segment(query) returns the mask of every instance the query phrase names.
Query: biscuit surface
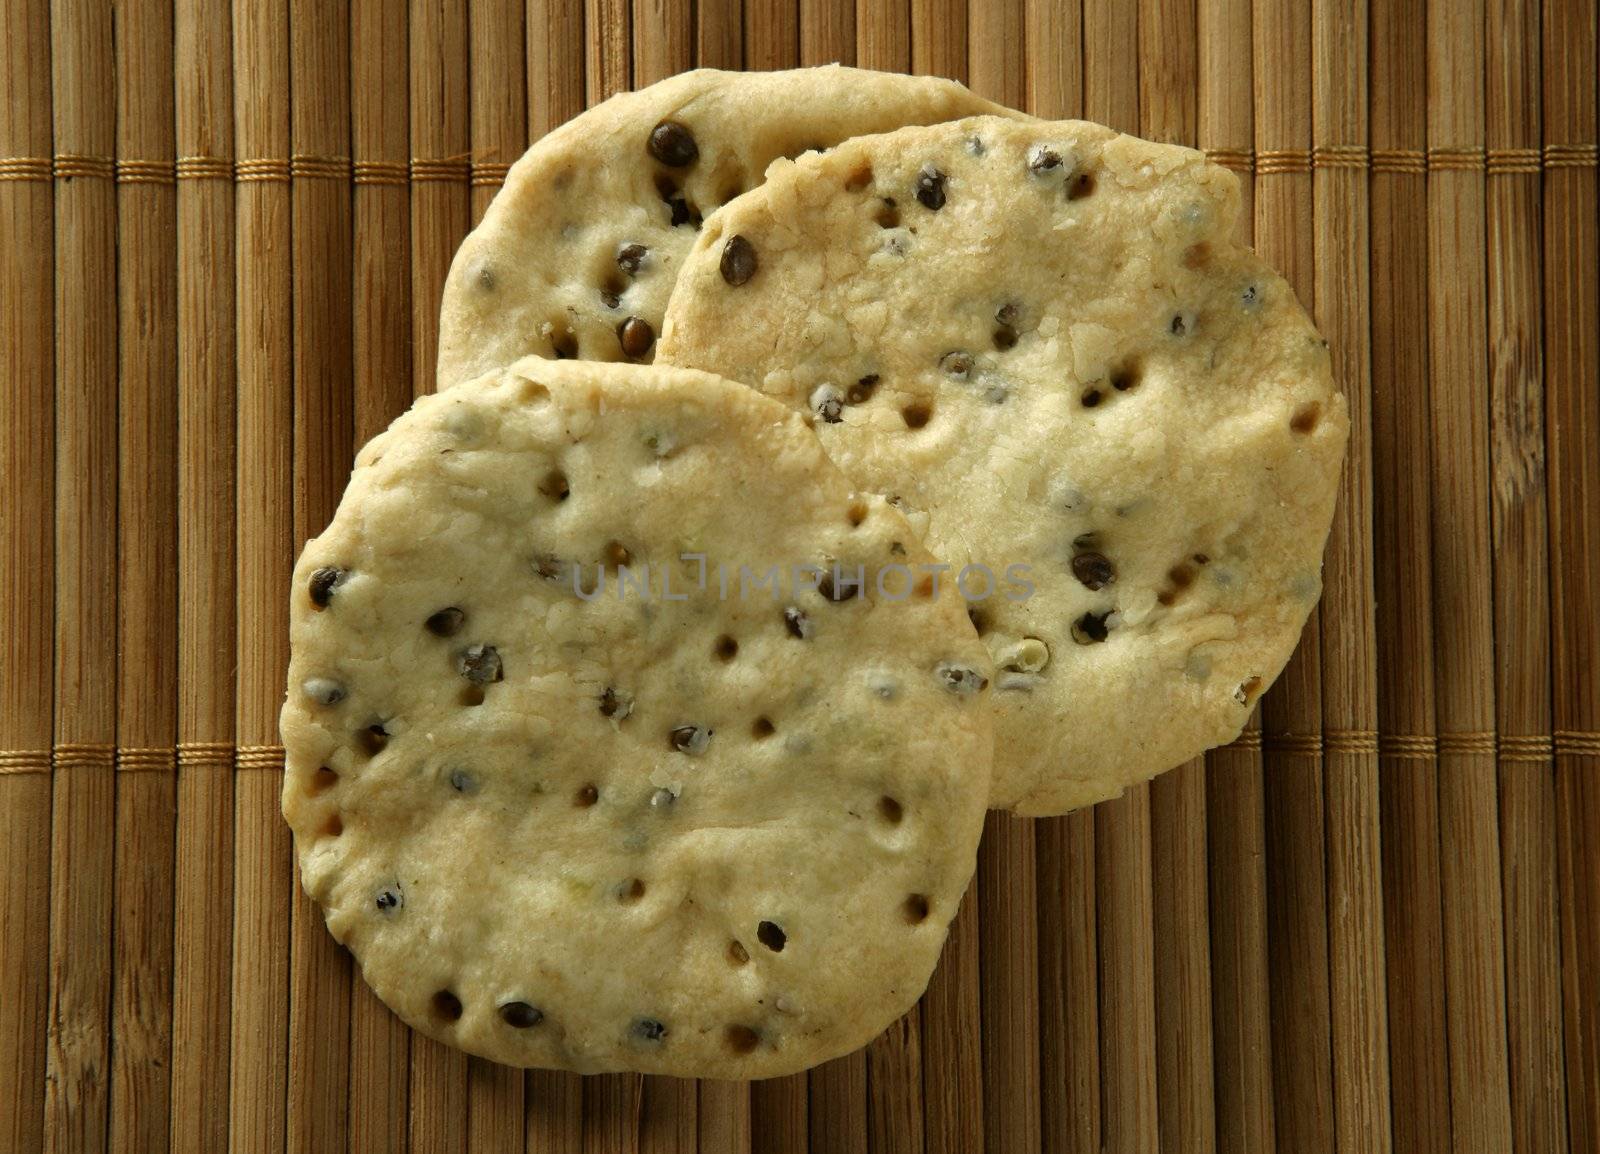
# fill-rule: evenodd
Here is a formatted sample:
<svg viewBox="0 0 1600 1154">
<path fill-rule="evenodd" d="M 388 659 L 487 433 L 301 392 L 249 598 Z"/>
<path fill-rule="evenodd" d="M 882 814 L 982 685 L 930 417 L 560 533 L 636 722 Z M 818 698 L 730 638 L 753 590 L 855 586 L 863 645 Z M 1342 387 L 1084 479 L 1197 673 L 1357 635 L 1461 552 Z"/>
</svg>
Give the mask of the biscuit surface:
<svg viewBox="0 0 1600 1154">
<path fill-rule="evenodd" d="M 291 675 L 281 724 L 289 757 L 282 804 L 296 838 L 303 882 L 382 1000 L 420 1031 L 506 1064 L 756 1078 L 796 1070 L 862 1045 L 912 1005 L 924 988 L 973 866 L 991 762 L 988 658 L 953 591 L 918 593 L 875 574 L 930 562 L 901 515 L 877 498 L 858 498 L 796 415 L 745 387 L 687 370 L 532 360 L 424 400 L 365 448 L 332 525 L 306 546 L 293 578 Z M 832 561 L 869 574 L 861 598 L 849 580 L 761 579 L 772 569 Z"/>
<path fill-rule="evenodd" d="M 1239 205 L 1236 178 L 1191 150 L 1141 141 L 1086 122 L 1031 122 L 984 117 L 849 141 L 825 155 L 774 164 L 765 183 L 707 220 L 670 301 L 658 359 L 740 379 L 808 415 L 832 458 L 862 487 L 891 497 L 955 572 L 971 564 L 972 614 L 996 662 L 995 805 L 1030 813 L 1062 812 L 1105 798 L 1235 736 L 1287 659 L 1320 592 L 1320 562 L 1348 428 L 1344 400 L 1333 387 L 1326 348 L 1284 281 L 1232 238 Z"/>
<path fill-rule="evenodd" d="M 948 80 L 875 72 L 836 66 L 751 74 L 697 70 L 609 100 L 559 127 L 534 145 L 514 166 L 481 223 L 459 248 L 442 299 L 438 378 L 442 388 L 530 355 L 608 361 L 649 361 L 674 279 L 705 215 L 757 183 L 773 159 L 831 146 L 851 136 L 1001 110 Z"/>
</svg>

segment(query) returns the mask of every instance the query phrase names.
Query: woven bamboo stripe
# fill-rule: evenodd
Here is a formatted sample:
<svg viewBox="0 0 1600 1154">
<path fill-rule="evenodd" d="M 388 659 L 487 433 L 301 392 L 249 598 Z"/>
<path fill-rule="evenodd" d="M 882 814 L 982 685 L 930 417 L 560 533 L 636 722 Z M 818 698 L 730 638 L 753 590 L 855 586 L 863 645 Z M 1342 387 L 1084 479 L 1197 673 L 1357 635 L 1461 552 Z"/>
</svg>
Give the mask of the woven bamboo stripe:
<svg viewBox="0 0 1600 1154">
<path fill-rule="evenodd" d="M 354 182 L 359 185 L 405 185 L 409 183 L 410 175 L 408 166 L 403 162 L 357 161 L 353 165 Z"/>
<path fill-rule="evenodd" d="M 472 166 L 471 182 L 473 186 L 487 186 L 491 187 L 503 184 L 509 173 L 511 164 L 501 162 L 475 162 Z"/>
<path fill-rule="evenodd" d="M 1329 731 L 1324 734 L 1324 747 L 1327 753 L 1366 755 L 1378 754 L 1379 750 L 1379 736 L 1376 731 L 1364 730 L 1351 730 L 1349 731 Z"/>
<path fill-rule="evenodd" d="M 238 770 L 283 770 L 285 760 L 285 751 L 283 746 L 240 746 L 237 752 L 236 766 Z"/>
<path fill-rule="evenodd" d="M 1440 755 L 1477 754 L 1494 754 L 1496 750 L 1496 741 L 1494 732 L 1480 731 L 1478 732 L 1448 733 L 1441 734 L 1436 738 Z"/>
<path fill-rule="evenodd" d="M 153 747 L 151 748 L 119 748 L 116 752 L 116 767 L 119 772 L 172 772 L 176 767 L 176 747 Z"/>
<path fill-rule="evenodd" d="M 1428 166 L 1430 171 L 1482 171 L 1485 167 L 1485 151 L 1482 147 L 1472 146 L 1453 146 L 1428 148 Z"/>
<path fill-rule="evenodd" d="M 51 161 L 43 158 L 0 158 L 0 181 L 50 181 L 52 174 Z"/>
<path fill-rule="evenodd" d="M 232 179 L 240 181 L 285 181 L 295 176 L 310 179 L 353 179 L 354 183 L 377 185 L 450 182 L 492 187 L 505 183 L 511 164 L 502 162 L 472 162 L 454 159 L 414 159 L 410 162 L 352 161 L 346 158 L 300 155 L 289 159 L 259 158 L 236 161 L 209 157 L 181 157 L 175 162 L 141 159 L 120 159 L 62 154 L 54 158 L 0 158 L 0 181 L 46 181 L 55 178 L 113 179 L 123 183 L 170 183 L 175 179 Z M 1363 145 L 1320 145 L 1311 150 L 1208 149 L 1205 154 L 1212 162 L 1235 171 L 1265 175 L 1303 173 L 1317 169 L 1366 169 L 1378 173 L 1423 174 L 1430 171 L 1486 171 L 1491 175 L 1535 174 L 1547 169 L 1585 168 L 1600 165 L 1600 147 L 1592 143 L 1549 144 L 1540 149 L 1485 149 L 1480 146 L 1431 148 L 1427 150 L 1369 149 Z"/>
<path fill-rule="evenodd" d="M 1316 733 L 1280 733 L 1263 733 L 1263 749 L 1269 752 L 1293 756 L 1320 756 L 1323 750 L 1324 735 Z"/>
<path fill-rule="evenodd" d="M 1499 756 L 1502 761 L 1513 762 L 1542 762 L 1550 760 L 1553 754 L 1553 741 L 1549 735 L 1502 735 L 1499 739 Z"/>
<path fill-rule="evenodd" d="M 416 182 L 465 182 L 470 180 L 471 164 L 465 160 L 436 159 L 438 160 L 413 159 L 411 163 L 411 179 Z"/>
<path fill-rule="evenodd" d="M 20 750 L 16 751 L 0 751 L 0 775 L 13 775 L 49 773 L 51 766 L 51 756 L 49 750 Z"/>
<path fill-rule="evenodd" d="M 233 764 L 234 745 L 224 742 L 189 742 L 179 744 L 177 748 L 177 764 L 180 769 L 191 768 L 231 768 Z"/>
<path fill-rule="evenodd" d="M 1578 144 L 1546 144 L 1543 150 L 1543 162 L 1548 168 L 1592 167 L 1600 163 L 1600 147 L 1592 143 L 1580 143 Z"/>
<path fill-rule="evenodd" d="M 1406 760 L 1431 760 L 1437 756 L 1437 739 L 1432 735 L 1380 734 L 1380 754 L 1386 758 Z"/>
<path fill-rule="evenodd" d="M 1572 731 L 1557 731 L 1554 735 L 1555 750 L 1558 754 L 1567 755 L 1600 756 L 1600 733 Z"/>
<path fill-rule="evenodd" d="M 1395 149 L 1375 149 L 1370 151 L 1370 162 L 1373 173 L 1386 173 L 1415 175 L 1426 174 L 1426 154 L 1421 150 Z"/>
<path fill-rule="evenodd" d="M 179 179 L 192 180 L 228 180 L 234 177 L 233 161 L 223 158 L 200 156 L 188 156 L 179 158 L 176 164 L 176 173 Z"/>
<path fill-rule="evenodd" d="M 115 166 L 115 173 L 117 184 L 170 184 L 175 183 L 175 165 L 173 161 L 167 160 L 133 159 L 117 159 Z"/>
<path fill-rule="evenodd" d="M 291 174 L 291 164 L 288 160 L 265 159 L 248 159 L 239 161 L 235 165 L 235 178 L 241 182 L 288 182 Z"/>
<path fill-rule="evenodd" d="M 351 174 L 351 161 L 346 157 L 322 157 L 303 155 L 294 155 L 290 161 L 291 176 L 298 179 L 321 179 L 344 180 L 349 179 Z"/>
<path fill-rule="evenodd" d="M 1314 147 L 1312 154 L 1313 167 L 1330 169 L 1334 168 L 1363 169 L 1368 167 L 1368 151 L 1365 145 L 1328 145 Z"/>
<path fill-rule="evenodd" d="M 1261 151 L 1256 154 L 1256 171 L 1258 175 L 1294 174 L 1310 172 L 1312 157 L 1310 150 L 1298 149 L 1277 150 Z"/>
<path fill-rule="evenodd" d="M 1492 175 L 1518 173 L 1537 173 L 1541 171 L 1541 157 L 1538 149 L 1490 149 L 1487 153 L 1487 171 Z"/>
<path fill-rule="evenodd" d="M 109 744 L 77 743 L 63 743 L 54 747 L 52 759 L 55 768 L 100 768 L 111 769 L 114 765 L 115 747 Z"/>
<path fill-rule="evenodd" d="M 115 161 L 110 157 L 67 154 L 58 154 L 55 158 L 54 166 L 55 176 L 59 179 L 70 179 L 83 177 L 105 179 L 112 179 L 115 174 Z"/>
</svg>

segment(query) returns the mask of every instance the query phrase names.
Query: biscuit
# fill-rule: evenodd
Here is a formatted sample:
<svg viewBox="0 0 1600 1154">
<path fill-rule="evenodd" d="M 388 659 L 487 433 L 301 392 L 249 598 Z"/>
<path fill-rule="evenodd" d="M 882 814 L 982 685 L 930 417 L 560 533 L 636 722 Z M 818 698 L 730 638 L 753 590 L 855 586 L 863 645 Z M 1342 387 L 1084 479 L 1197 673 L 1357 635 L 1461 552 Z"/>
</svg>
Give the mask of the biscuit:
<svg viewBox="0 0 1600 1154">
<path fill-rule="evenodd" d="M 686 261 L 667 313 L 657 359 L 738 379 L 808 415 L 831 456 L 861 487 L 897 503 L 956 577 L 969 566 L 971 611 L 996 664 L 995 806 L 1032 814 L 1058 813 L 1104 799 L 1238 735 L 1258 697 L 1284 665 L 1320 592 L 1320 564 L 1348 430 L 1345 402 L 1333 384 L 1326 347 L 1285 282 L 1233 237 L 1238 208 L 1237 179 L 1193 150 L 1142 141 L 1092 124 L 977 118 L 848 141 L 826 154 L 774 163 L 764 183 L 711 216 Z"/>
<path fill-rule="evenodd" d="M 903 1014 L 923 992 L 972 869 L 990 780 L 992 667 L 955 591 L 920 579 L 929 558 L 900 514 L 878 498 L 857 497 L 800 417 L 743 386 L 688 370 L 531 359 L 421 401 L 365 447 L 331 526 L 307 545 L 294 573 L 283 809 L 295 835 L 303 883 L 378 995 L 413 1027 L 452 1045 L 512 1065 L 747 1079 L 793 1072 L 860 1046 Z"/>
</svg>

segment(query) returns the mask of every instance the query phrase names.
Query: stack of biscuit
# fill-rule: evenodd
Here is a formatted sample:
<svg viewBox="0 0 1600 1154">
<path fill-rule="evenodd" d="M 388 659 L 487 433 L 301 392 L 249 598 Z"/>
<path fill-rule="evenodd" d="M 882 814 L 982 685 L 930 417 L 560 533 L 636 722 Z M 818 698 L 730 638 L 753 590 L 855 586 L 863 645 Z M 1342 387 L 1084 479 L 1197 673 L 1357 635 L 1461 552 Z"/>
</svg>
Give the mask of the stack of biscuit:
<svg viewBox="0 0 1600 1154">
<path fill-rule="evenodd" d="M 1042 122 L 987 103 L 952 82 L 830 67 L 768 74 L 689 73 L 592 108 L 531 148 L 458 253 L 443 296 L 438 387 L 362 450 L 332 525 L 306 546 L 294 576 L 284 799 L 305 885 L 379 997 L 419 1031 L 514 1066 L 749 1079 L 792 1073 L 864 1045 L 922 995 L 972 871 L 986 808 L 1057 815 L 1107 798 L 1236 735 L 1289 656 L 1315 600 L 1348 424 L 1321 340 L 1285 282 L 1236 239 L 1237 181 L 1198 153 L 1079 122 Z"/>
</svg>

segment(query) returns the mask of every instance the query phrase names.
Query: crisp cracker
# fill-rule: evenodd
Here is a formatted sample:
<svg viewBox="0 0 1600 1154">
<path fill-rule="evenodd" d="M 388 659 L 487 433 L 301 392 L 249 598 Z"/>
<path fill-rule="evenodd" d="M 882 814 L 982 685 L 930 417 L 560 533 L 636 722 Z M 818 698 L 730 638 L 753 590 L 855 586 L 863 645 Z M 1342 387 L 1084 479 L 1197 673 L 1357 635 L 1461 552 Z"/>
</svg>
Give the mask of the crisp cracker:
<svg viewBox="0 0 1600 1154">
<path fill-rule="evenodd" d="M 745 387 L 688 370 L 532 360 L 421 401 L 364 449 L 332 525 L 307 545 L 294 574 L 283 809 L 295 833 L 303 883 L 380 997 L 411 1025 L 440 1040 L 512 1065 L 740 1078 L 789 1073 L 865 1044 L 921 995 L 974 864 L 992 753 L 988 658 L 953 590 L 918 594 L 883 570 L 932 562 L 900 514 L 877 498 L 858 498 L 798 416 Z M 780 577 L 776 597 L 737 574 L 832 560 L 868 572 L 866 597 L 826 575 L 821 592 Z M 622 566 L 651 584 L 617 595 Z M 724 596 L 717 564 L 733 574 Z"/>
<path fill-rule="evenodd" d="M 481 223 L 460 246 L 444 289 L 437 381 L 444 388 L 528 355 L 608 361 L 649 361 L 674 278 L 704 216 L 759 181 L 769 162 L 831 145 L 855 135 L 1003 110 L 951 81 L 832 66 L 750 74 L 699 69 L 608 100 L 543 137 L 516 163 Z"/>
<path fill-rule="evenodd" d="M 1235 239 L 1237 179 L 1193 150 L 1145 142 L 1089 123 L 975 119 L 849 141 L 827 154 L 774 164 L 764 184 L 708 218 L 671 299 L 658 357 L 741 380 L 809 415 L 829 453 L 860 485 L 900 503 L 931 549 L 958 569 L 980 563 L 1001 580 L 972 611 L 997 664 L 995 805 L 1041 815 L 1101 800 L 1235 736 L 1291 652 L 1320 590 L 1320 564 L 1348 428 L 1345 403 L 1333 386 L 1326 347 L 1284 281 Z M 1033 593 L 1003 575 L 1020 563 Z"/>
</svg>

